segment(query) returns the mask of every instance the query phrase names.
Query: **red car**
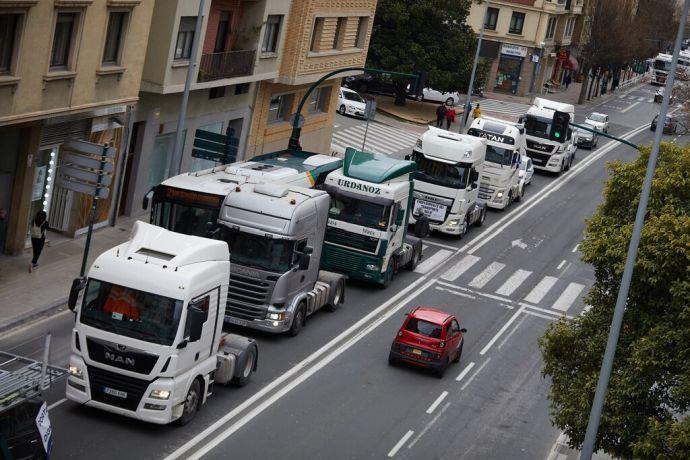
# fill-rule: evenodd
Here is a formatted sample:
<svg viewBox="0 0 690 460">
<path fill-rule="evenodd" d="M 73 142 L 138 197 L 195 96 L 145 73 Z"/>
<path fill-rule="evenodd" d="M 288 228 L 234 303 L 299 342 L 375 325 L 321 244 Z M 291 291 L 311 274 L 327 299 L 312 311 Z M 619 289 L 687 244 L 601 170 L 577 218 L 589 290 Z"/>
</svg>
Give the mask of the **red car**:
<svg viewBox="0 0 690 460">
<path fill-rule="evenodd" d="M 462 354 L 464 342 L 463 334 L 468 331 L 464 328 L 460 328 L 459 322 L 455 316 L 431 307 L 417 307 L 409 313 L 393 342 L 389 356 L 389 364 L 393 365 L 402 362 L 431 369 L 440 379 L 451 362 L 458 362 Z"/>
</svg>

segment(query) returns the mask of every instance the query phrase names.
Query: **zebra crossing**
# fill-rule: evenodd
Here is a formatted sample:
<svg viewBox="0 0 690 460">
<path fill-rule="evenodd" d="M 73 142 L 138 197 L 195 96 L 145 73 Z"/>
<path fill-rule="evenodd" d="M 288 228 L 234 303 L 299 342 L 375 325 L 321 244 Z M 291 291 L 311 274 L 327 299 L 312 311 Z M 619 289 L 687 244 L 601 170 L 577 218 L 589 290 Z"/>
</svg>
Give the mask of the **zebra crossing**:
<svg viewBox="0 0 690 460">
<path fill-rule="evenodd" d="M 334 132 L 332 137 L 331 146 L 332 149 L 339 152 L 344 152 L 347 147 L 353 147 L 362 150 L 365 132 L 366 130 L 366 142 L 364 146 L 364 150 L 371 150 L 389 155 L 401 151 L 411 151 L 419 136 L 419 134 L 378 123 L 369 123 L 368 132 L 365 123 Z"/>
<path fill-rule="evenodd" d="M 482 113 L 486 112 L 490 112 L 513 116 L 517 118 L 525 114 L 531 105 L 526 104 L 490 99 L 479 99 L 473 101 L 473 105 L 479 102 Z"/>
<path fill-rule="evenodd" d="M 622 100 L 641 102 L 653 103 L 655 99 L 645 96 L 637 96 L 630 94 L 622 94 L 617 96 L 617 99 Z"/>
</svg>

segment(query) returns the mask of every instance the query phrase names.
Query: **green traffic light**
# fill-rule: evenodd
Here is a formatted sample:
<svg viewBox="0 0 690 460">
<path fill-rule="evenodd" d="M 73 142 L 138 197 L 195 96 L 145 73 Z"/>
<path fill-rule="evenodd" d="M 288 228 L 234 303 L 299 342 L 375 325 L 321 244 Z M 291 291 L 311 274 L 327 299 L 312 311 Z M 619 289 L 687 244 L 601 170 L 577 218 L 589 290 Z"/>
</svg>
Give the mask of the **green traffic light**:
<svg viewBox="0 0 690 460">
<path fill-rule="evenodd" d="M 555 132 L 554 135 L 554 137 L 558 139 L 559 137 L 560 139 L 560 132 Z"/>
</svg>

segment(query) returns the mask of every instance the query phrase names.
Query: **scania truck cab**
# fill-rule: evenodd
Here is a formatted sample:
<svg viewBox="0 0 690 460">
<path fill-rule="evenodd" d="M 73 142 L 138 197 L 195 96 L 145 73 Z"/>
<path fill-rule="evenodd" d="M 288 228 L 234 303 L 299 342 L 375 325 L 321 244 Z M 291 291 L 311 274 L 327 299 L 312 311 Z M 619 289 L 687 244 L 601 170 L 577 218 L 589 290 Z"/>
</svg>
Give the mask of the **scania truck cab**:
<svg viewBox="0 0 690 460">
<path fill-rule="evenodd" d="M 527 156 L 531 158 L 534 168 L 556 173 L 569 170 L 574 157 L 576 146 L 575 133 L 569 128 L 564 139 L 558 140 L 549 140 L 554 112 L 559 111 L 570 114 L 570 120 L 574 122 L 574 105 L 557 102 L 535 97 L 532 105 L 521 119 L 524 124 L 526 133 L 526 146 Z"/>
<path fill-rule="evenodd" d="M 463 236 L 467 232 L 470 225 L 482 225 L 486 215 L 486 205 L 478 200 L 479 188 L 479 179 L 484 169 L 484 163 L 487 150 L 487 140 L 469 135 L 454 133 L 430 126 L 427 131 L 418 139 L 411 156 L 417 166 L 414 178 L 414 205 L 409 224 L 416 224 L 424 216 L 428 219 L 431 229 L 452 235 Z"/>
<path fill-rule="evenodd" d="M 346 274 L 350 278 L 371 282 L 387 287 L 400 268 L 414 269 L 422 256 L 421 240 L 407 234 L 407 222 L 411 209 L 415 164 L 410 161 L 396 160 L 384 155 L 347 148 L 342 168 L 328 174 L 323 188 L 332 196 L 321 263 L 323 269 Z"/>
<path fill-rule="evenodd" d="M 258 349 L 255 341 L 236 335 L 222 333 L 223 317 L 227 294 L 230 265 L 226 242 L 175 233 L 143 222 L 135 222 L 130 240 L 103 253 L 93 263 L 86 279 L 76 279 L 73 284 L 68 305 L 76 311 L 66 395 L 69 400 L 118 414 L 157 424 L 167 424 L 177 419 L 181 424 L 187 424 L 212 393 L 214 383 L 244 385 L 256 368 Z"/>
<path fill-rule="evenodd" d="M 274 333 L 289 332 L 291 336 L 299 333 L 308 316 L 323 307 L 333 311 L 344 301 L 345 277 L 339 274 L 320 270 L 320 262 L 331 197 L 324 191 L 275 183 L 245 184 L 236 187 L 225 199 L 220 217 L 218 237 L 229 244 L 231 265 L 228 301 L 225 311 L 226 322 Z"/>
<path fill-rule="evenodd" d="M 296 150 L 286 150 L 258 156 L 246 161 L 216 167 L 196 172 L 182 174 L 169 178 L 153 188 L 144 199 L 144 210 L 148 207 L 149 199 L 153 202 L 150 219 L 151 223 L 179 233 L 206 237 L 208 223 L 218 220 L 224 199 L 237 185 L 249 182 L 272 182 L 311 188 L 323 182 L 327 174 L 341 166 L 343 160 L 332 156 Z"/>
<path fill-rule="evenodd" d="M 514 201 L 520 201 L 524 193 L 524 184 L 518 175 L 521 156 L 525 154 L 525 132 L 522 126 L 499 119 L 482 116 L 474 120 L 467 134 L 473 136 L 487 139 L 487 146 L 483 172 L 481 174 L 478 198 L 486 203 L 490 208 L 504 209 Z"/>
</svg>

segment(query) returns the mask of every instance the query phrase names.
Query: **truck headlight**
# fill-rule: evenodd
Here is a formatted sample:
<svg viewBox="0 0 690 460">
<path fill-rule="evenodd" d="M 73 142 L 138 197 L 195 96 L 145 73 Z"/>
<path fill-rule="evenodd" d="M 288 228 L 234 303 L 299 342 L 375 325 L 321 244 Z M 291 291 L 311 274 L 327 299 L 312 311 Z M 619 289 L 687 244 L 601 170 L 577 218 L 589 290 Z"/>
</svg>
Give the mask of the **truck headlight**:
<svg viewBox="0 0 690 460">
<path fill-rule="evenodd" d="M 374 271 L 378 271 L 379 269 L 378 265 L 374 264 L 367 264 L 366 267 L 367 270 Z"/>
<path fill-rule="evenodd" d="M 83 374 L 82 369 L 76 366 L 70 365 L 69 368 L 69 374 L 73 376 L 80 379 L 83 379 Z"/>
<path fill-rule="evenodd" d="M 459 226 L 460 222 L 460 219 L 452 219 L 454 220 L 450 220 L 447 225 L 449 227 L 455 227 Z"/>
<path fill-rule="evenodd" d="M 504 193 L 502 192 L 504 191 L 499 191 L 497 194 L 497 198 L 500 198 L 498 199 L 502 198 Z"/>
<path fill-rule="evenodd" d="M 168 390 L 160 389 L 155 389 L 150 392 L 150 393 L 149 397 L 162 400 L 166 400 L 170 398 L 171 392 Z"/>
<path fill-rule="evenodd" d="M 279 313 L 268 313 L 267 315 L 267 319 L 275 321 L 281 321 L 285 319 L 285 313 L 283 312 Z"/>
</svg>

